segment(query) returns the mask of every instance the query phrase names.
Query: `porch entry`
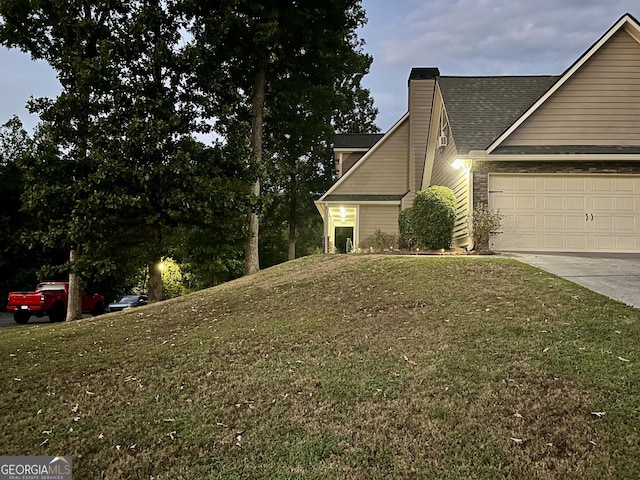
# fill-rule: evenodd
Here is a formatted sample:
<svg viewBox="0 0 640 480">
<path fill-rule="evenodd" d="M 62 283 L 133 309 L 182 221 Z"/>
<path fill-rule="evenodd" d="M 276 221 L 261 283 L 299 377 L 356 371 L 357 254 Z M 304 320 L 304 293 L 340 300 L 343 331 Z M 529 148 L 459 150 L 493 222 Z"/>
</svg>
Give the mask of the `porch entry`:
<svg viewBox="0 0 640 480">
<path fill-rule="evenodd" d="M 358 242 L 358 231 L 357 226 L 358 210 L 357 206 L 348 207 L 342 206 L 331 206 L 329 209 L 329 223 L 328 227 L 329 252 L 346 253 L 353 250 L 356 246 Z"/>
</svg>

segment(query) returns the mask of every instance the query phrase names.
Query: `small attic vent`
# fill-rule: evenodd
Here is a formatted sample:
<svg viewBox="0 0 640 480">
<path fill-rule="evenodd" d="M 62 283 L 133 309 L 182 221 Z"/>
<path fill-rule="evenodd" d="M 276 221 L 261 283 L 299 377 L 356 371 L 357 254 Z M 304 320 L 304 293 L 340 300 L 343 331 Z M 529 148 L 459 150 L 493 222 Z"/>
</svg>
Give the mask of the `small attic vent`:
<svg viewBox="0 0 640 480">
<path fill-rule="evenodd" d="M 443 148 L 447 146 L 448 144 L 448 140 L 447 136 L 443 135 L 440 135 L 437 140 L 437 148 Z"/>
</svg>

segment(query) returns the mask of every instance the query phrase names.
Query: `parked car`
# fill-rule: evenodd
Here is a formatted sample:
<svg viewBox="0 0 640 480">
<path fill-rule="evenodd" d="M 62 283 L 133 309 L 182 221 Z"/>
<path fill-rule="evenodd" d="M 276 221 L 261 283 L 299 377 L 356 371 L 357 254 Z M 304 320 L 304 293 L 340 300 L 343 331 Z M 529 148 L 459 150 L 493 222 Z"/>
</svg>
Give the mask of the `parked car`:
<svg viewBox="0 0 640 480">
<path fill-rule="evenodd" d="M 114 312 L 121 311 L 125 309 L 146 305 L 148 303 L 148 299 L 147 295 L 126 295 L 119 300 L 115 302 L 110 303 L 107 307 L 107 312 Z"/>
<path fill-rule="evenodd" d="M 69 286 L 68 282 L 40 282 L 34 292 L 23 291 L 9 292 L 7 310 L 13 312 L 15 322 L 21 324 L 27 323 L 32 315 L 37 317 L 48 316 L 51 322 L 60 322 L 65 321 L 66 317 L 68 294 Z M 104 300 L 103 295 L 83 293 L 82 308 L 83 313 L 90 313 L 95 316 L 104 313 Z"/>
</svg>

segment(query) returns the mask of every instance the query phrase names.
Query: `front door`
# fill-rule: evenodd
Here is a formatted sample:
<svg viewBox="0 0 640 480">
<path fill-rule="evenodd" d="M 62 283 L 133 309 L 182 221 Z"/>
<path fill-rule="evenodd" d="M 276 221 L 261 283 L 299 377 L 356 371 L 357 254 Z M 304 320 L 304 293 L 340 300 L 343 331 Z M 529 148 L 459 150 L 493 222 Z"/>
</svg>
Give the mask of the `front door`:
<svg viewBox="0 0 640 480">
<path fill-rule="evenodd" d="M 337 253 L 349 253 L 353 250 L 354 234 L 354 227 L 335 227 L 335 247 Z"/>
</svg>

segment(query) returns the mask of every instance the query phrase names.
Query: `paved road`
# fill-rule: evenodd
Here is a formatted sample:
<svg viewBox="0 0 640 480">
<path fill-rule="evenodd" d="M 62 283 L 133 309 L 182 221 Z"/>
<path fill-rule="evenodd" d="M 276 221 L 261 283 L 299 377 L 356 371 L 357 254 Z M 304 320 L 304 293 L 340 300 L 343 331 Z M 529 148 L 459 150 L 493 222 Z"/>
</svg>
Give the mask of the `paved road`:
<svg viewBox="0 0 640 480">
<path fill-rule="evenodd" d="M 553 254 L 533 252 L 529 253 L 509 252 L 502 255 L 514 258 L 518 260 L 554 274 L 626 304 L 640 309 L 640 254 L 564 253 Z"/>
<path fill-rule="evenodd" d="M 4 327 L 19 326 L 13 319 L 13 313 L 0 312 L 0 328 Z M 49 319 L 45 316 L 46 317 L 36 318 L 35 316 L 30 318 L 28 324 L 45 323 L 49 323 Z"/>
<path fill-rule="evenodd" d="M 9 327 L 20 327 L 21 325 L 17 324 L 13 319 L 13 313 L 0 312 L 0 328 Z M 36 324 L 45 324 L 50 323 L 48 316 L 46 316 L 39 318 L 32 316 L 29 321 L 27 325 Z M 84 314 L 83 316 L 84 318 L 91 317 L 91 314 Z"/>
</svg>

